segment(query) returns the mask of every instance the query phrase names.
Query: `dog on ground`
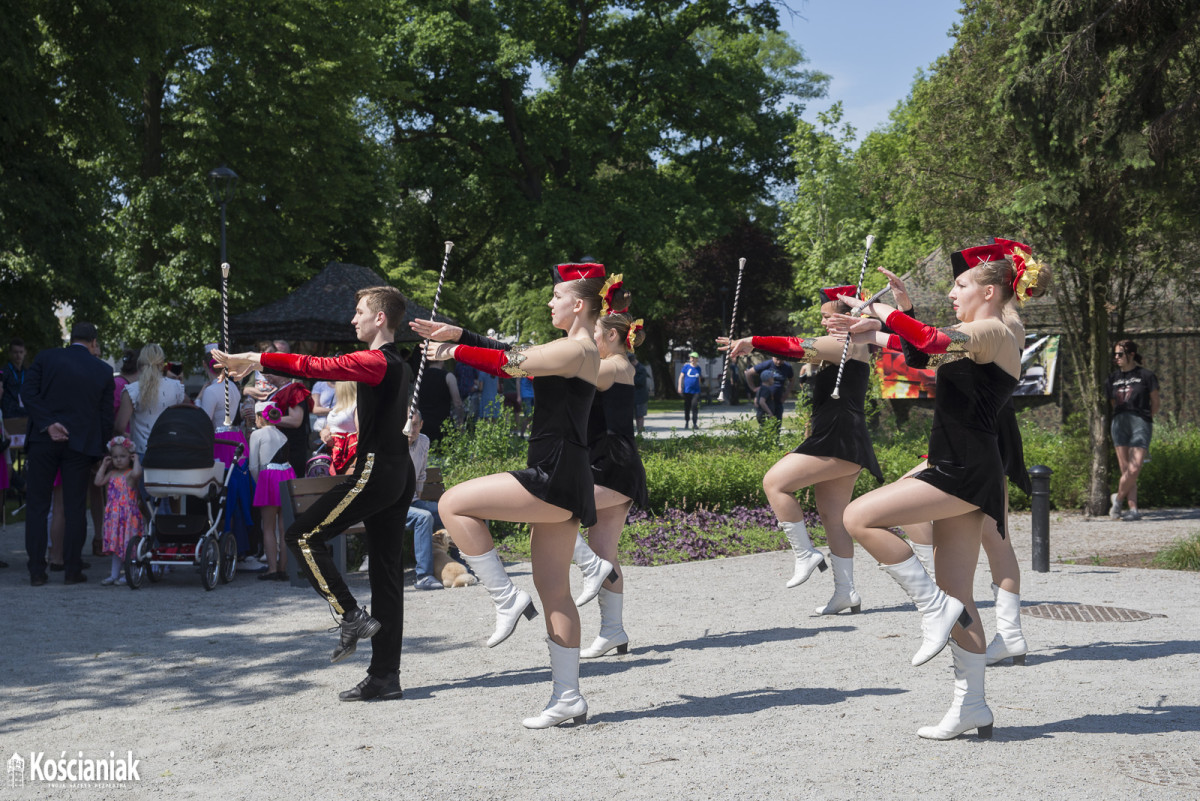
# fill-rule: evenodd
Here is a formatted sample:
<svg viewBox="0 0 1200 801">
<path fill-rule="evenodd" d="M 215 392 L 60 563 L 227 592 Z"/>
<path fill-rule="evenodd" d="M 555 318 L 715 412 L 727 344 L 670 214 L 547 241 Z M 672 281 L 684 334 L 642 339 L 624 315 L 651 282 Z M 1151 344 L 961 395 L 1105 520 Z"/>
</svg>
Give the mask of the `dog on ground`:
<svg viewBox="0 0 1200 801">
<path fill-rule="evenodd" d="M 478 579 L 469 573 L 465 567 L 450 556 L 449 551 L 451 540 L 448 533 L 445 529 L 441 529 L 432 535 L 433 551 L 433 573 L 446 588 L 470 586 L 477 583 Z"/>
</svg>

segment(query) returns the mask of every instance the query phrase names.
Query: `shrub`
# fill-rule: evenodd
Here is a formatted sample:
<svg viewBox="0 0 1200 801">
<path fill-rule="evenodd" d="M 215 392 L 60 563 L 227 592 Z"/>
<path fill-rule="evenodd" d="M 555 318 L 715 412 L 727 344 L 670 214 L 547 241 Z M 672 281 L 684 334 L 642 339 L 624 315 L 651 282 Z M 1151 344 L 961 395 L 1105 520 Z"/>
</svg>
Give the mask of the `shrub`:
<svg viewBox="0 0 1200 801">
<path fill-rule="evenodd" d="M 1200 571 L 1200 532 L 1185 539 L 1178 540 L 1169 547 L 1156 555 L 1153 562 L 1156 566 L 1170 569 Z"/>
<path fill-rule="evenodd" d="M 769 507 L 752 508 L 735 507 L 724 513 L 702 508 L 693 510 L 667 509 L 660 516 L 637 510 L 630 515 L 618 543 L 618 559 L 622 564 L 641 565 L 657 565 L 741 555 L 784 549 L 789 546 Z M 510 537 L 497 547 L 505 558 L 526 560 L 530 558 L 528 529 L 519 536 Z M 805 519 L 815 544 L 824 545 L 823 532 L 815 512 L 805 512 Z"/>
</svg>

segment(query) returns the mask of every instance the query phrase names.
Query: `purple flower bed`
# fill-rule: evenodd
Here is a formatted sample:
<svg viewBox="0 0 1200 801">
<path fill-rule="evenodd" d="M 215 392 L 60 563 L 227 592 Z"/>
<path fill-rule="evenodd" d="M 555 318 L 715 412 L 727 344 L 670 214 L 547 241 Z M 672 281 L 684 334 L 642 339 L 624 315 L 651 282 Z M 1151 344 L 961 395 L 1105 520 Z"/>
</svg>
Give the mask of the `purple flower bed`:
<svg viewBox="0 0 1200 801">
<path fill-rule="evenodd" d="M 786 541 L 778 527 L 774 513 L 769 507 L 753 508 L 735 507 L 727 512 L 699 509 L 690 512 L 670 508 L 659 516 L 636 511 L 628 517 L 625 535 L 622 539 L 622 561 L 642 566 L 740 555 L 785 547 Z M 819 519 L 815 512 L 805 511 L 805 521 L 808 526 L 819 525 Z M 755 535 L 749 539 L 744 535 L 752 530 Z M 763 529 L 772 534 L 763 536 Z"/>
</svg>

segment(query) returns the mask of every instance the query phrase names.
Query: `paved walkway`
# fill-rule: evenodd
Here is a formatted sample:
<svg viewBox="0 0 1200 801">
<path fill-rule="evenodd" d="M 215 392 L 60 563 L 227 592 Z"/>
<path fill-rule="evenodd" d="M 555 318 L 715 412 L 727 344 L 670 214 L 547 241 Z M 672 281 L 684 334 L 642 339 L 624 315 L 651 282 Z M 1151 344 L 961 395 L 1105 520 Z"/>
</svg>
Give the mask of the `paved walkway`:
<svg viewBox="0 0 1200 801">
<path fill-rule="evenodd" d="M 723 426 L 733 421 L 751 420 L 755 419 L 753 408 L 747 401 L 735 406 L 724 404 L 702 404 L 699 409 L 700 432 L 719 432 Z M 683 401 L 678 401 L 678 410 L 652 412 L 646 418 L 645 435 L 652 438 L 661 438 L 673 436 L 686 436 L 691 433 L 691 429 L 684 431 Z M 790 401 L 785 404 L 785 415 L 791 414 L 794 409 L 794 402 Z"/>
<path fill-rule="evenodd" d="M 234 583 L 205 593 L 196 574 L 184 569 L 141 591 L 98 586 L 99 564 L 86 585 L 29 587 L 23 565 L 21 525 L 0 534 L 0 555 L 14 566 L 0 572 L 0 599 L 7 613 L 0 671 L 0 752 L 94 757 L 133 752 L 142 776 L 123 791 L 53 787 L 35 781 L 6 791 L 6 798 L 401 799 L 819 799 L 1004 797 L 1018 799 L 1184 799 L 1200 795 L 1200 719 L 1195 680 L 1200 673 L 1200 577 L 1193 573 L 1054 564 L 1049 573 L 1024 575 L 1024 629 L 1032 647 L 1027 666 L 989 668 L 986 691 L 997 722 L 993 741 L 928 742 L 915 737 L 917 727 L 939 721 L 953 692 L 948 653 L 917 669 L 908 665 L 919 639 L 918 619 L 901 590 L 860 552 L 855 565 L 865 613 L 827 618 L 810 616 L 832 591 L 828 572 L 788 591 L 791 557 L 783 552 L 663 567 L 627 569 L 626 626 L 632 639 L 630 654 L 583 662 L 582 687 L 592 709 L 586 726 L 527 732 L 519 719 L 544 707 L 550 687 L 542 618 L 522 623 L 507 643 L 487 649 L 493 611 L 482 587 L 406 594 L 405 699 L 396 702 L 346 705 L 335 697 L 363 677 L 370 646 L 338 666 L 327 663 L 335 638 L 325 606 L 307 589 L 238 576 Z M 1103 536 L 1147 543 L 1165 528 L 1200 530 L 1200 513 L 1185 509 L 1139 525 L 1056 519 L 1051 540 L 1081 544 Z M 1034 616 L 1051 604 L 1066 609 L 1113 607 L 1148 613 L 1135 622 L 1078 622 Z M 994 627 L 985 565 L 975 583 L 986 629 Z M 599 627 L 594 603 L 581 611 L 587 641 Z M 516 584 L 534 591 L 527 563 L 509 567 Z M 1028 536 L 1027 516 L 1012 521 L 1019 553 Z M 354 575 L 351 586 L 368 600 L 365 576 Z"/>
</svg>

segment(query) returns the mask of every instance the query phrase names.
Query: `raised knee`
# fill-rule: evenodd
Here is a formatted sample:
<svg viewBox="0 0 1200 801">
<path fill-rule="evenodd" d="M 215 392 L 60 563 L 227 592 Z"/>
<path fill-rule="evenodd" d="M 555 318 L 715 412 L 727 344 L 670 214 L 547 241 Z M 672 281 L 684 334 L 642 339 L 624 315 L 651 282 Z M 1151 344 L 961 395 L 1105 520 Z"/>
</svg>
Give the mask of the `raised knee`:
<svg viewBox="0 0 1200 801">
<path fill-rule="evenodd" d="M 843 525 L 846 530 L 853 538 L 857 538 L 863 531 L 871 526 L 871 521 L 868 515 L 864 504 L 858 504 L 853 502 L 848 505 L 844 511 L 842 519 Z"/>
</svg>

